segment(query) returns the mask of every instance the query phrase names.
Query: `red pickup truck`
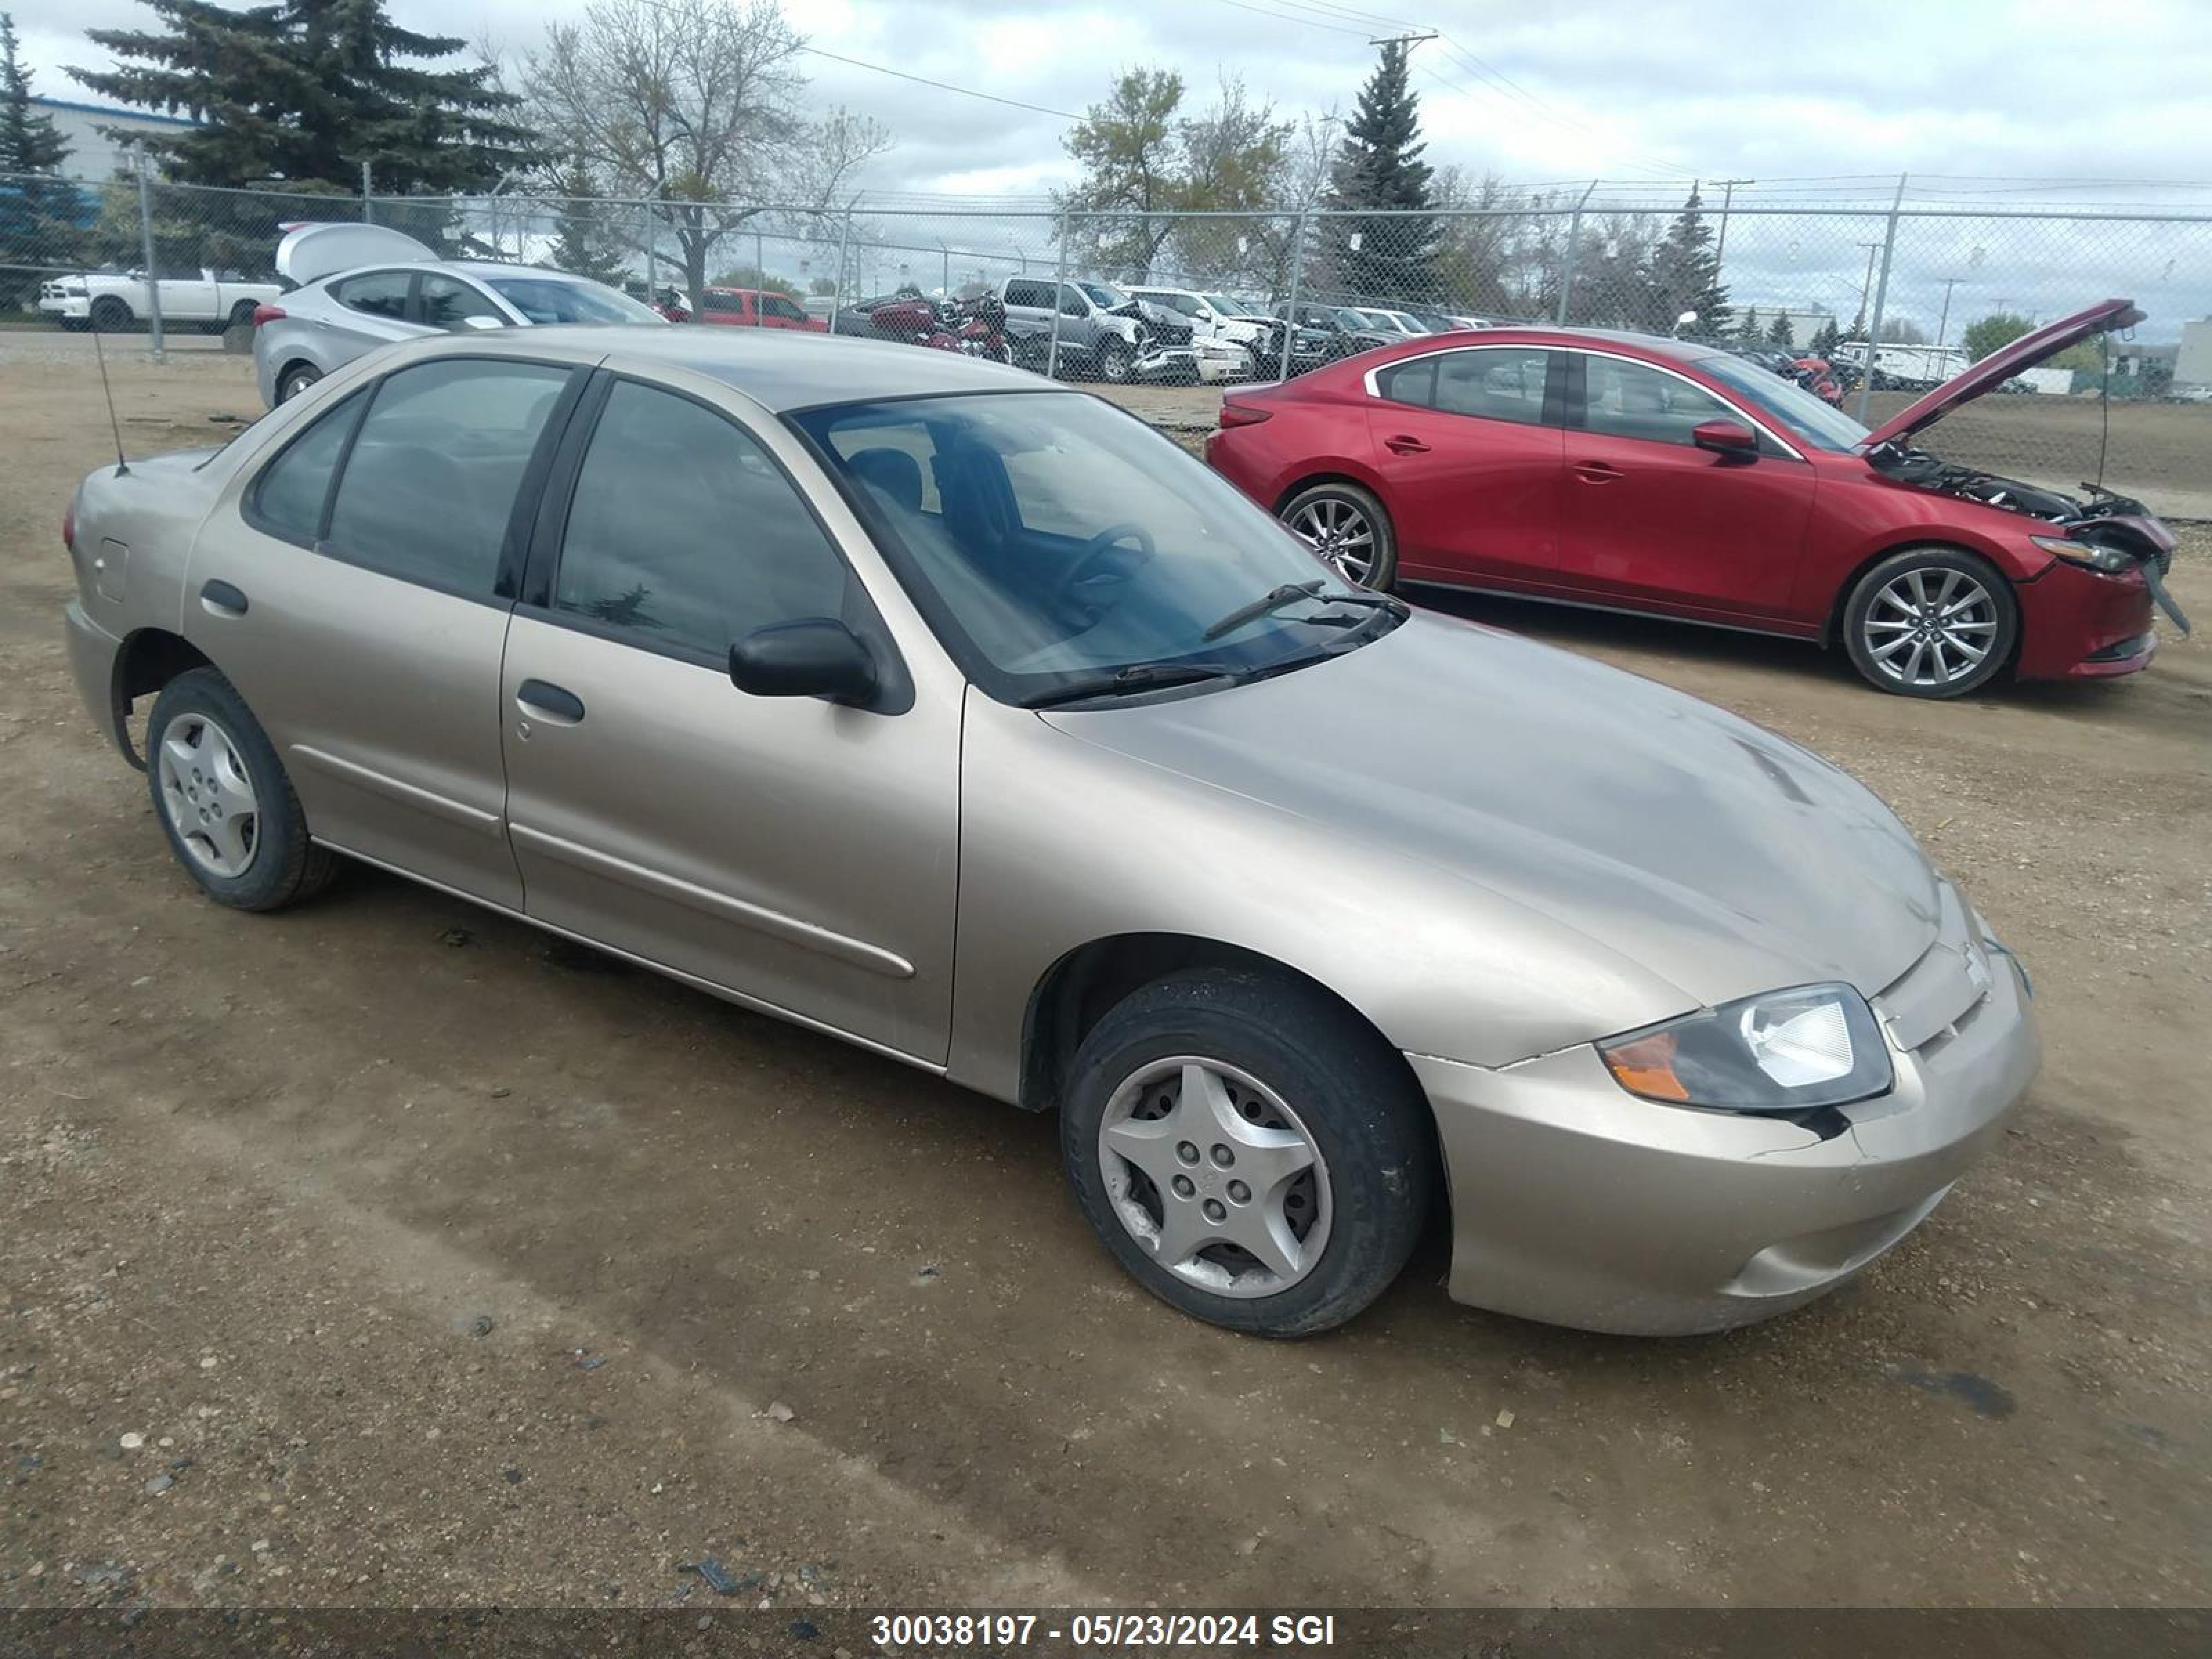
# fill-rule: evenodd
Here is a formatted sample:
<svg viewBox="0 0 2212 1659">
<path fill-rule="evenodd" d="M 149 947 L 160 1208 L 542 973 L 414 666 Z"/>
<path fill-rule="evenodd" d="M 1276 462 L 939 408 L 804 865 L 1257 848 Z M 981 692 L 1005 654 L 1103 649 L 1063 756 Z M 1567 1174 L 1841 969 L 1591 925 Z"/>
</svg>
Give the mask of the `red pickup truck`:
<svg viewBox="0 0 2212 1659">
<path fill-rule="evenodd" d="M 702 290 L 702 309 L 693 320 L 708 324 L 827 332 L 826 321 L 811 316 L 794 301 L 782 293 L 747 289 L 710 287 Z"/>
</svg>

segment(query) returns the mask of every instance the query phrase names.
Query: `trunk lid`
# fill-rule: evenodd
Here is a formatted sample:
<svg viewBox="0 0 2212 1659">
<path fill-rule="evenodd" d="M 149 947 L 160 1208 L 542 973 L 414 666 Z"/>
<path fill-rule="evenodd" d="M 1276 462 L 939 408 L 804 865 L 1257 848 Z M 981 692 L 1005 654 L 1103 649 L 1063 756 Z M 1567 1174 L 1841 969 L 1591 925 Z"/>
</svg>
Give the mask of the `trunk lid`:
<svg viewBox="0 0 2212 1659">
<path fill-rule="evenodd" d="M 2144 319 L 2131 300 L 2114 298 L 2034 330 L 1993 352 L 1877 426 L 1863 442 L 1864 448 L 1897 441 L 1917 433 L 1952 410 L 2094 334 L 2131 326 Z"/>
<path fill-rule="evenodd" d="M 425 244 L 397 230 L 371 223 L 327 222 L 292 225 L 277 245 L 274 262 L 277 273 L 300 287 L 339 272 L 373 264 L 402 264 L 436 260 L 438 254 Z"/>
</svg>

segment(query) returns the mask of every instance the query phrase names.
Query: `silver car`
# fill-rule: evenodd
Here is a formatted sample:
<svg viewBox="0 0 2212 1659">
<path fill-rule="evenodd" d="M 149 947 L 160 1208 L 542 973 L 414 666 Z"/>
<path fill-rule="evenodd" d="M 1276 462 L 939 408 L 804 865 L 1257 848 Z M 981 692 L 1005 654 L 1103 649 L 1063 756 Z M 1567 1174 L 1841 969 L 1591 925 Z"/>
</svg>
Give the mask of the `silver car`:
<svg viewBox="0 0 2212 1659">
<path fill-rule="evenodd" d="M 265 404 L 273 408 L 366 351 L 390 343 L 438 334 L 557 324 L 665 325 L 665 319 L 646 305 L 598 282 L 544 268 L 495 262 L 441 260 L 430 247 L 389 227 L 339 222 L 296 226 L 281 240 L 274 259 L 278 272 L 298 286 L 257 311 L 254 346 L 257 380 Z"/>
<path fill-rule="evenodd" d="M 1883 804 L 1836 768 L 1737 717 L 1591 661 L 1345 585 L 1278 524 L 1167 441 L 1092 397 L 961 356 L 769 331 L 524 330 L 416 342 L 343 368 L 215 451 L 94 473 L 71 507 L 70 653 L 92 714 L 148 775 L 156 817 L 183 870 L 218 903 L 267 911 L 314 894 L 347 854 L 1059 1120 L 1067 1178 L 1104 1247 L 1150 1291 L 1199 1318 L 1277 1336 L 1323 1330 L 1355 1315 L 1393 1281 L 1431 1215 L 1449 1216 L 1455 1298 L 1535 1318 L 1627 1333 L 1709 1331 L 1796 1308 L 1852 1276 L 1922 1221 L 1996 1133 L 2039 1060 L 2026 975 Z M 144 761 L 132 753 L 129 714 L 150 698 Z"/>
</svg>

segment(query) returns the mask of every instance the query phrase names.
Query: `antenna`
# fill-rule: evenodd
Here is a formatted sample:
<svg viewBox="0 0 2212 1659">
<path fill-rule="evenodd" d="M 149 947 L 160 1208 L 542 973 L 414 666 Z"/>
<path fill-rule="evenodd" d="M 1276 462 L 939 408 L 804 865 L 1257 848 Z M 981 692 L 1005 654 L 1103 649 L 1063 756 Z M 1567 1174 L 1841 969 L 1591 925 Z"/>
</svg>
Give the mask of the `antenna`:
<svg viewBox="0 0 2212 1659">
<path fill-rule="evenodd" d="M 95 324 L 92 330 L 101 386 L 116 447 L 117 461 L 117 477 L 128 475 L 130 471 L 125 454 L 119 426 L 106 366 L 100 331 Z"/>
</svg>

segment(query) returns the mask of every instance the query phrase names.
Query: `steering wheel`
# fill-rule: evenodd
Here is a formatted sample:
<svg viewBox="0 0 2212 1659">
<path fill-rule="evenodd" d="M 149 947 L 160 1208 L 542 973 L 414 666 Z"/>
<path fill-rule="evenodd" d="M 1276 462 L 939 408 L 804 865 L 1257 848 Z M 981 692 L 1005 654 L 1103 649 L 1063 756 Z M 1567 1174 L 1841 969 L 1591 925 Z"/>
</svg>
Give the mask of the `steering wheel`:
<svg viewBox="0 0 2212 1659">
<path fill-rule="evenodd" d="M 1053 588 L 1047 605 L 1054 613 L 1066 617 L 1078 605 L 1079 592 L 1086 583 L 1098 579 L 1115 558 L 1135 555 L 1127 568 L 1118 573 L 1123 580 L 1156 556 L 1156 545 L 1150 532 L 1136 522 L 1122 522 L 1109 526 L 1089 539 L 1072 560 Z M 1099 613 L 1085 605 L 1090 615 L 1078 618 L 1085 627 L 1096 621 Z"/>
</svg>

